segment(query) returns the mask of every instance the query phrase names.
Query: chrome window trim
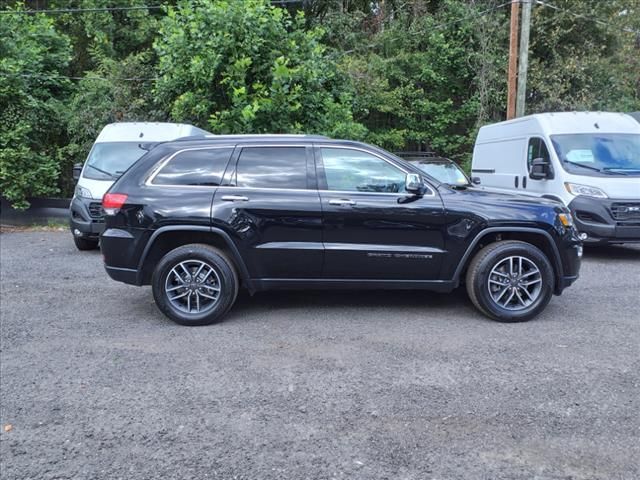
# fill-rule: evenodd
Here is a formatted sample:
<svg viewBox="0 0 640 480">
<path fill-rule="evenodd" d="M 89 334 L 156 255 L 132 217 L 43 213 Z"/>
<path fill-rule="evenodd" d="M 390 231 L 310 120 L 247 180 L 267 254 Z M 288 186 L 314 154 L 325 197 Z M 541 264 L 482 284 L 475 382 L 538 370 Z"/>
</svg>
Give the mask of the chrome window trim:
<svg viewBox="0 0 640 480">
<path fill-rule="evenodd" d="M 207 189 L 218 188 L 218 186 L 174 185 L 168 184 L 166 185 L 154 184 L 153 181 L 160 171 L 174 158 L 181 153 L 189 151 L 206 150 L 221 149 L 226 148 L 232 150 L 231 154 L 232 156 L 235 145 L 231 144 L 229 145 L 216 146 L 196 147 L 186 148 L 176 151 L 160 162 L 154 167 L 144 183 L 146 186 L 163 188 L 167 187 L 180 188 L 209 188 Z"/>
<path fill-rule="evenodd" d="M 257 190 L 280 191 L 305 192 L 324 193 L 349 194 L 353 193 L 358 194 L 369 195 L 373 194 L 378 195 L 405 196 L 410 196 L 414 194 L 406 192 L 384 192 L 354 191 L 327 190 L 313 189 L 300 189 L 282 188 L 260 187 L 239 187 L 231 185 L 225 185 L 212 188 L 223 188 L 233 190 Z M 428 185 L 430 192 L 430 195 L 425 194 L 424 196 L 436 196 Z"/>
<path fill-rule="evenodd" d="M 393 167 L 401 171 L 406 175 L 415 172 L 410 172 L 379 154 L 363 148 L 351 146 L 344 146 L 337 144 L 317 144 L 316 147 L 320 149 L 325 148 L 333 148 L 354 150 L 363 152 L 369 154 L 382 160 L 389 164 Z M 373 194 L 384 195 L 413 195 L 408 192 L 399 192 L 395 193 L 391 192 L 379 192 L 357 191 L 332 190 L 326 189 L 326 190 L 318 189 L 320 192 L 343 193 Z M 435 192 L 429 183 L 425 183 L 425 186 L 429 189 L 429 194 L 425 194 L 422 196 L 435 196 Z M 324 169 L 324 158 L 323 161 L 323 171 Z M 424 176 L 420 174 L 423 179 L 424 183 Z"/>
<path fill-rule="evenodd" d="M 355 194 L 404 196 L 413 195 L 407 192 L 371 192 L 351 191 L 312 189 L 302 189 L 259 187 L 239 187 L 231 185 L 208 186 L 188 185 L 154 184 L 153 181 L 160 171 L 168 163 L 179 154 L 189 151 L 221 149 L 226 148 L 237 149 L 235 148 L 286 147 L 321 148 L 325 147 L 330 148 L 336 148 L 360 151 L 374 156 L 381 159 L 406 174 L 411 173 L 380 155 L 364 148 L 330 143 L 322 143 L 318 144 L 308 143 L 280 143 L 258 144 L 249 144 L 239 143 L 233 144 L 186 148 L 176 151 L 160 162 L 153 168 L 144 183 L 146 186 L 154 188 L 179 188 L 202 189 L 212 189 L 223 188 L 253 190 L 263 190 L 305 192 L 321 192 L 341 194 L 346 194 L 357 193 Z M 426 183 L 429 193 L 422 196 L 428 197 L 435 196 L 435 192 L 431 185 Z M 239 154 L 235 166 L 241 158 Z"/>
<path fill-rule="evenodd" d="M 252 190 L 259 191 L 257 190 L 278 191 L 282 191 L 284 190 L 292 192 L 312 192 L 316 194 L 320 191 L 317 189 L 300 189 L 288 188 L 266 187 L 240 187 L 232 185 L 225 185 L 214 188 L 224 188 L 237 191 L 244 190 Z"/>
</svg>

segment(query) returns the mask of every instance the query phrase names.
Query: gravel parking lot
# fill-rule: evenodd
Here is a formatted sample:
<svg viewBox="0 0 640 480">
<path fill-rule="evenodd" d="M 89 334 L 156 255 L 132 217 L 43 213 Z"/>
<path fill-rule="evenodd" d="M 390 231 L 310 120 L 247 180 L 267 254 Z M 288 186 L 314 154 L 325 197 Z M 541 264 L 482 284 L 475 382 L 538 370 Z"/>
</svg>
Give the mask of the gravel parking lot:
<svg viewBox="0 0 640 480">
<path fill-rule="evenodd" d="M 1 366 L 0 455 L 2 479 L 467 479 L 640 479 L 640 247 L 613 247 L 587 251 L 581 279 L 552 303 L 540 318 L 525 324 L 505 325 L 489 321 L 474 311 L 463 290 L 450 295 L 415 292 L 284 292 L 242 296 L 224 323 L 200 328 L 179 327 L 162 316 L 154 306 L 150 290 L 112 282 L 103 271 L 100 252 L 77 252 L 67 231 L 1 233 Z"/>
</svg>

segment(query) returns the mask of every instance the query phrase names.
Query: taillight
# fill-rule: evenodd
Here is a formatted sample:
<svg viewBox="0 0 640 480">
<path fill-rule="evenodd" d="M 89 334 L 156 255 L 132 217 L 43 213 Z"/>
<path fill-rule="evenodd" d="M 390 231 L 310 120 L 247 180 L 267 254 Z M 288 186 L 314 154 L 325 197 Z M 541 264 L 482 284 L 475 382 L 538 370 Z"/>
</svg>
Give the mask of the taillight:
<svg viewBox="0 0 640 480">
<path fill-rule="evenodd" d="M 115 215 L 119 210 L 125 203 L 128 197 L 126 194 L 108 193 L 103 196 L 102 205 L 103 209 L 107 215 Z"/>
</svg>

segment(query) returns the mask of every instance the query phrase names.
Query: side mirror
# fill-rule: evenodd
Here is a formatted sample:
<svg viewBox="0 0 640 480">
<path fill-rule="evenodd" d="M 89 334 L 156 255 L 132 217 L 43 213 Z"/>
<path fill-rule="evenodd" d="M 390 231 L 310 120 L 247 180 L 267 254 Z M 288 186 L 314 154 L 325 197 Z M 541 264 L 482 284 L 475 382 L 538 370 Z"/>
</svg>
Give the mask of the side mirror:
<svg viewBox="0 0 640 480">
<path fill-rule="evenodd" d="M 83 164 L 79 163 L 73 165 L 73 173 L 72 173 L 74 181 L 78 181 L 80 177 L 83 166 Z"/>
<path fill-rule="evenodd" d="M 549 160 L 542 158 L 537 158 L 533 160 L 529 170 L 529 176 L 532 180 L 536 180 L 553 179 L 553 172 Z"/>
<path fill-rule="evenodd" d="M 405 190 L 410 193 L 417 195 L 423 195 L 426 190 L 426 187 L 422 181 L 420 175 L 413 173 L 407 173 L 405 180 Z"/>
<path fill-rule="evenodd" d="M 480 185 L 481 183 L 481 179 L 479 177 L 475 176 L 471 178 L 471 183 L 474 185 Z"/>
</svg>

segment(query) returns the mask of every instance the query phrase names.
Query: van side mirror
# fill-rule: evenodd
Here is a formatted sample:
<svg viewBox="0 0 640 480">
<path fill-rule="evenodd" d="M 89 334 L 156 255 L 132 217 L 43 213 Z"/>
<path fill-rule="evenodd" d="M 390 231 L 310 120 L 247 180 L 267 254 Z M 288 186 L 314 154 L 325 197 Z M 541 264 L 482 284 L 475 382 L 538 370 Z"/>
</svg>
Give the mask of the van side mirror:
<svg viewBox="0 0 640 480">
<path fill-rule="evenodd" d="M 84 164 L 78 163 L 77 163 L 73 165 L 73 173 L 72 173 L 74 181 L 78 181 L 80 177 L 83 165 Z"/>
<path fill-rule="evenodd" d="M 475 176 L 471 178 L 471 183 L 474 185 L 480 185 L 481 183 L 481 179 L 479 177 Z"/>
<path fill-rule="evenodd" d="M 407 173 L 405 180 L 405 190 L 410 193 L 417 195 L 422 195 L 426 192 L 426 187 L 421 178 L 420 175 L 413 173 Z"/>
<path fill-rule="evenodd" d="M 551 164 L 548 159 L 541 158 L 537 158 L 532 161 L 529 171 L 529 176 L 532 180 L 536 180 L 553 179 L 554 176 Z"/>
</svg>

